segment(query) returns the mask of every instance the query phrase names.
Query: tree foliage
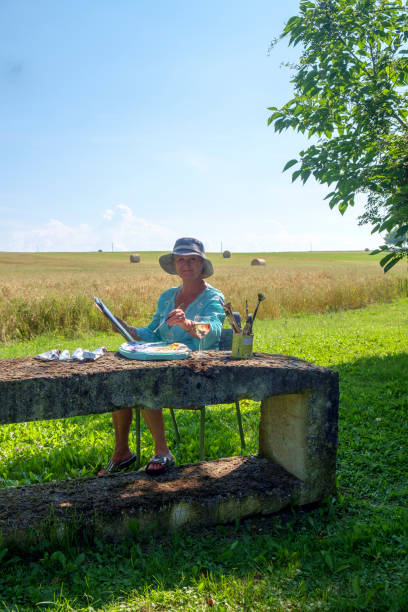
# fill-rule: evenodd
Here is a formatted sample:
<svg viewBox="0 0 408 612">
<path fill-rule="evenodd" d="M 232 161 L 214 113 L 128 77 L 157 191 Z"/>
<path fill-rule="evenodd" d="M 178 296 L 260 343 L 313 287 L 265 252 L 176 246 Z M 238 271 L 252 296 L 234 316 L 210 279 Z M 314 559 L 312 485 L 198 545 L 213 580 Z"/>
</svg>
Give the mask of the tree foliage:
<svg viewBox="0 0 408 612">
<path fill-rule="evenodd" d="M 360 217 L 360 222 L 373 224 L 373 232 L 395 232 L 395 248 L 390 253 L 388 244 L 379 248 L 388 252 L 382 261 L 385 272 L 408 253 L 402 241 L 408 229 L 408 13 L 407 2 L 402 0 L 300 0 L 299 15 L 290 18 L 281 36 L 289 38 L 289 45 L 302 45 L 301 56 L 292 80 L 295 96 L 280 108 L 270 107 L 272 113 L 268 121 L 278 133 L 290 128 L 305 134 L 313 143 L 299 154 L 299 159 L 292 159 L 285 164 L 284 171 L 293 166 L 292 181 L 299 178 L 305 183 L 311 175 L 319 182 L 332 188 L 326 197 L 331 208 L 336 207 L 344 214 L 348 206 L 353 206 L 357 192 L 365 192 L 368 196 L 365 214 Z"/>
</svg>

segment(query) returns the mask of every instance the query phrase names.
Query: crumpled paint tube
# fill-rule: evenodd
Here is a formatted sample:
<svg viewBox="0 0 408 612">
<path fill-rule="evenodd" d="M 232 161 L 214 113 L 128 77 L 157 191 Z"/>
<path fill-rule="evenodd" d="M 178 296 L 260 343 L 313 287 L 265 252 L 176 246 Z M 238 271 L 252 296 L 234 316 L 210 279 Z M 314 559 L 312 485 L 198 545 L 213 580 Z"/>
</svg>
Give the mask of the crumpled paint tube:
<svg viewBox="0 0 408 612">
<path fill-rule="evenodd" d="M 75 350 L 72 354 L 71 359 L 75 361 L 93 361 L 99 358 L 108 350 L 104 347 L 99 347 L 93 351 L 90 351 L 86 349 L 79 348 Z"/>
<path fill-rule="evenodd" d="M 36 355 L 35 358 L 44 361 L 54 361 L 59 360 L 60 356 L 60 352 L 61 353 L 59 349 L 54 349 L 44 353 Z"/>
<path fill-rule="evenodd" d="M 99 347 L 93 351 L 90 351 L 86 349 L 78 348 L 70 355 L 69 350 L 63 350 L 62 352 L 58 349 L 54 349 L 41 354 L 35 356 L 35 360 L 36 359 L 43 361 L 90 361 L 94 361 L 100 357 L 107 352 L 106 347 Z"/>
</svg>

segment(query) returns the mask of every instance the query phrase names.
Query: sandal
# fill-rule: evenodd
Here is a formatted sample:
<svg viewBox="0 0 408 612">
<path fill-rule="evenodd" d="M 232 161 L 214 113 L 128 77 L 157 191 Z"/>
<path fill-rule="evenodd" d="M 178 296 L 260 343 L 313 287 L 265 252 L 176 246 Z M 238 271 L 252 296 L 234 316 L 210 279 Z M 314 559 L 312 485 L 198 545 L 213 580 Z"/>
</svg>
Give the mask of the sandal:
<svg viewBox="0 0 408 612">
<path fill-rule="evenodd" d="M 104 474 L 97 473 L 99 475 L 104 475 L 116 473 L 120 471 L 128 469 L 137 459 L 137 454 L 132 454 L 130 458 L 121 462 L 117 463 L 110 459 L 104 469 Z"/>
<path fill-rule="evenodd" d="M 175 464 L 175 460 L 172 457 L 156 455 L 147 463 L 145 470 L 146 473 L 152 476 L 160 475 L 172 468 Z M 148 468 L 153 464 L 162 466 L 157 469 L 152 469 Z"/>
</svg>

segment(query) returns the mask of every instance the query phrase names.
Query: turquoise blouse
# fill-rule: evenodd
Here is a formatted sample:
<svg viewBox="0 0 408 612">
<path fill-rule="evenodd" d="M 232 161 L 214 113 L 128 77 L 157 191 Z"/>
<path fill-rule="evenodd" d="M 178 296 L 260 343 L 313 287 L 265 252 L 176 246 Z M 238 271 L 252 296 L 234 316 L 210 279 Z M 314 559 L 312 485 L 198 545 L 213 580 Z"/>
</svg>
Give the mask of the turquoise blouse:
<svg viewBox="0 0 408 612">
<path fill-rule="evenodd" d="M 177 325 L 173 326 L 169 326 L 166 321 L 155 333 L 154 331 L 168 316 L 169 313 L 176 308 L 175 303 L 175 297 L 181 287 L 174 287 L 167 290 L 159 297 L 157 309 L 150 324 L 146 327 L 142 328 L 134 328 L 138 337 L 147 342 L 162 341 L 169 343 L 178 342 L 186 344 L 191 350 L 198 350 L 199 346 L 199 340 Z M 202 340 L 203 349 L 214 350 L 218 349 L 222 329 L 225 317 L 225 314 L 220 300 L 224 303 L 224 295 L 218 290 L 206 283 L 206 287 L 193 302 L 189 304 L 185 310 L 186 318 L 193 320 L 196 315 L 206 316 L 210 317 L 210 331 Z"/>
</svg>

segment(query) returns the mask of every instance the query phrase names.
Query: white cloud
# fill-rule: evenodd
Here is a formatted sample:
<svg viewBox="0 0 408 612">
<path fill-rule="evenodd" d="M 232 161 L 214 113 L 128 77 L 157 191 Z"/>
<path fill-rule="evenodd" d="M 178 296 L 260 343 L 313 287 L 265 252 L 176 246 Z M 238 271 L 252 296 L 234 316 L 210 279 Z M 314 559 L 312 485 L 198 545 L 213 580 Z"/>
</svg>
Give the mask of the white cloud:
<svg viewBox="0 0 408 612">
<path fill-rule="evenodd" d="M 171 247 L 177 237 L 174 231 L 167 227 L 152 223 L 145 218 L 136 216 L 130 207 L 122 204 L 119 204 L 115 206 L 109 219 L 105 216 L 105 223 L 101 229 L 101 233 L 107 241 L 113 243 L 116 250 L 164 250 Z"/>
<path fill-rule="evenodd" d="M 109 221 L 112 220 L 112 219 L 114 215 L 114 211 L 111 209 L 107 209 L 104 214 L 103 217 L 103 219 L 105 219 Z"/>
<path fill-rule="evenodd" d="M 34 251 L 38 250 L 45 251 L 73 251 L 82 250 L 92 234 L 92 227 L 86 224 L 80 224 L 76 227 L 71 227 L 55 219 L 52 219 L 41 226 L 33 227 L 30 229 L 13 231 L 11 238 L 13 247 L 9 250 L 20 251 Z"/>
<path fill-rule="evenodd" d="M 17 251 L 92 251 L 100 249 L 109 250 L 114 246 L 114 250 L 164 250 L 171 247 L 177 237 L 174 231 L 166 227 L 154 224 L 144 218 L 135 216 L 131 208 L 118 203 L 113 209 L 107 209 L 93 225 L 80 223 L 76 225 L 68 225 L 56 219 L 51 219 L 47 222 L 27 229 L 12 231 L 10 241 L 4 240 L 2 250 Z"/>
<path fill-rule="evenodd" d="M 289 228 L 281 222 L 275 219 L 252 220 L 249 215 L 243 222 L 235 219 L 227 223 L 217 224 L 217 233 L 220 238 L 216 240 L 210 236 L 208 241 L 202 236 L 208 251 L 218 251 L 220 247 L 220 240 L 222 239 L 223 249 L 227 249 L 237 252 L 265 252 L 325 250 L 362 250 L 366 247 L 374 250 L 381 242 L 381 237 L 371 234 L 369 227 L 359 227 L 353 219 L 345 219 L 342 226 L 342 219 L 335 221 L 323 231 L 321 227 L 314 228 L 313 225 L 294 221 Z"/>
<path fill-rule="evenodd" d="M 101 212 L 99 217 L 92 223 L 67 224 L 54 218 L 40 225 L 25 225 L 24 229 L 18 229 L 15 223 L 4 224 L 0 233 L 0 243 L 2 251 L 82 251 L 111 250 L 113 244 L 114 250 L 131 251 L 170 250 L 179 236 L 195 236 L 203 241 L 207 251 L 219 252 L 221 241 L 224 249 L 252 252 L 328 250 L 352 250 L 377 247 L 382 241 L 378 235 L 372 236 L 368 227 L 358 227 L 355 213 L 342 217 L 336 216 L 334 212 L 321 210 L 317 216 L 310 219 L 300 214 L 292 219 L 283 221 L 277 218 L 258 217 L 252 208 L 246 215 L 230 215 L 230 207 L 216 215 L 200 216 L 200 208 L 184 218 L 181 225 L 169 227 L 155 223 L 144 217 L 137 216 L 132 208 L 123 204 L 118 204 Z"/>
</svg>

